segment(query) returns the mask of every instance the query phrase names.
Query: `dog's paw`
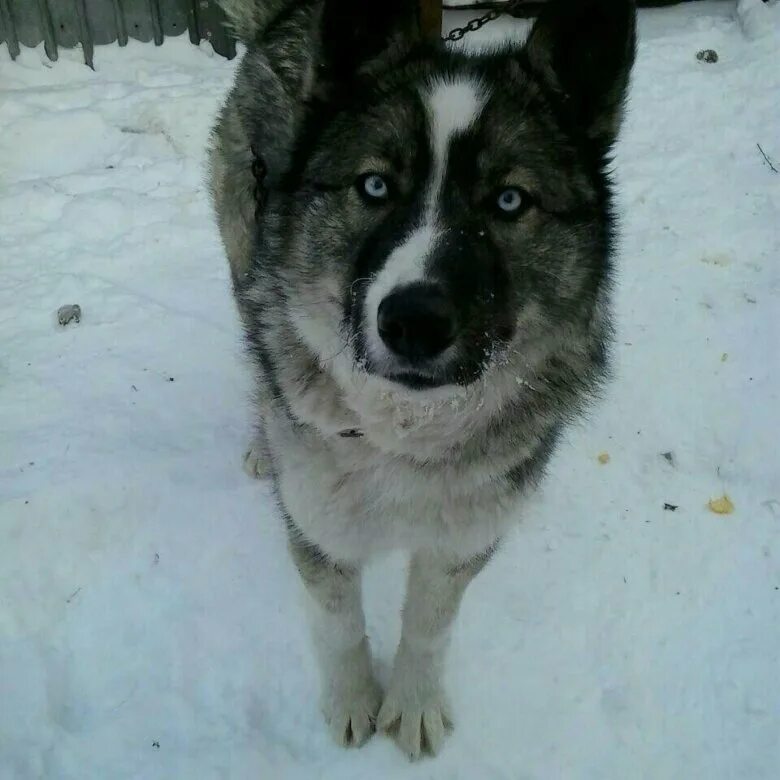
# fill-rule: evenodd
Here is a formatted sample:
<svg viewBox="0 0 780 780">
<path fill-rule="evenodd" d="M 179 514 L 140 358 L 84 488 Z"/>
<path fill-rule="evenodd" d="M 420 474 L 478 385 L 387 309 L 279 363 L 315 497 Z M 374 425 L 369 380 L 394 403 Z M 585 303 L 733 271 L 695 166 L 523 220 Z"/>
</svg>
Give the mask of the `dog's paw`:
<svg viewBox="0 0 780 780">
<path fill-rule="evenodd" d="M 392 736 L 401 750 L 413 761 L 425 754 L 435 756 L 440 750 L 453 725 L 450 713 L 450 706 L 438 680 L 425 669 L 414 670 L 413 666 L 399 669 L 398 664 L 377 718 L 377 727 Z"/>
<path fill-rule="evenodd" d="M 264 442 L 257 440 L 253 440 L 248 451 L 244 454 L 243 466 L 246 473 L 252 478 L 262 480 L 268 478 L 271 473 L 271 460 Z"/>
<path fill-rule="evenodd" d="M 371 737 L 375 730 L 376 717 L 381 701 L 381 690 L 371 674 L 355 675 L 353 669 L 345 668 L 343 673 L 336 679 L 330 681 L 328 692 L 324 695 L 322 707 L 324 717 L 330 733 L 335 742 L 342 747 L 360 747 Z"/>
</svg>

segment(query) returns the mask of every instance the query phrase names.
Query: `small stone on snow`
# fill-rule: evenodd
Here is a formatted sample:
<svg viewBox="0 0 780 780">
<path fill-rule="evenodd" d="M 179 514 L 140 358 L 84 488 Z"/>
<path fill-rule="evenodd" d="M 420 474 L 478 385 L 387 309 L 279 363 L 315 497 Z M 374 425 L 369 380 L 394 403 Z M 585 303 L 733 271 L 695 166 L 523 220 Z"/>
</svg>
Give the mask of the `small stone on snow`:
<svg viewBox="0 0 780 780">
<path fill-rule="evenodd" d="M 72 320 L 79 324 L 81 317 L 81 307 L 77 304 L 73 304 L 71 305 L 66 305 L 59 308 L 57 314 L 57 318 L 60 325 L 65 326 L 69 324 Z"/>
<path fill-rule="evenodd" d="M 716 51 L 712 49 L 705 49 L 698 52 L 696 56 L 697 60 L 707 63 L 718 63 L 718 55 Z"/>
</svg>

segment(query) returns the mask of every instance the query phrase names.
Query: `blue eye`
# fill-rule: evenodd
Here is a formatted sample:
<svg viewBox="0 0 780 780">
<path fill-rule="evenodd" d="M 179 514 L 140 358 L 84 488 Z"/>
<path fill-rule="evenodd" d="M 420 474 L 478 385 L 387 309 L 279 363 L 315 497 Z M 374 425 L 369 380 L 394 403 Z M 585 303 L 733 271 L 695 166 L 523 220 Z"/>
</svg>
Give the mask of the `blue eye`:
<svg viewBox="0 0 780 780">
<path fill-rule="evenodd" d="M 500 210 L 506 214 L 516 214 L 524 205 L 524 196 L 522 191 L 517 188 L 512 187 L 501 191 L 497 198 L 497 205 Z"/>
<path fill-rule="evenodd" d="M 365 195 L 374 200 L 386 200 L 389 196 L 389 188 L 387 183 L 383 177 L 377 174 L 370 174 L 363 177 L 362 186 Z"/>
</svg>

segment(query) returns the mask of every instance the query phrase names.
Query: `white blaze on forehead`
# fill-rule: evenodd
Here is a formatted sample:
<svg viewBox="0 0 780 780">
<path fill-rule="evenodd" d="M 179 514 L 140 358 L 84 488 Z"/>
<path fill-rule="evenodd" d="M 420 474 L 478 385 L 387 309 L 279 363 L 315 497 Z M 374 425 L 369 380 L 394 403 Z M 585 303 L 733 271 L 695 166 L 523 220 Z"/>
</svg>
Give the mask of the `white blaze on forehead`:
<svg viewBox="0 0 780 780">
<path fill-rule="evenodd" d="M 453 81 L 438 80 L 432 83 L 422 95 L 428 112 L 431 132 L 432 170 L 426 207 L 430 217 L 434 217 L 444 182 L 451 144 L 454 136 L 469 129 L 478 118 L 484 106 L 486 95 L 478 83 L 470 79 Z"/>
<path fill-rule="evenodd" d="M 453 137 L 469 129 L 479 117 L 487 98 L 484 88 L 474 79 L 464 77 L 456 79 L 437 79 L 427 84 L 421 94 L 428 117 L 429 148 L 431 163 L 425 187 L 424 207 L 420 224 L 389 256 L 384 266 L 369 286 L 365 306 L 370 350 L 377 356 L 385 352 L 377 330 L 376 323 L 378 308 L 383 299 L 398 287 L 424 280 L 426 260 L 431 253 L 439 235 L 439 205 L 445 180 L 451 145 Z"/>
</svg>

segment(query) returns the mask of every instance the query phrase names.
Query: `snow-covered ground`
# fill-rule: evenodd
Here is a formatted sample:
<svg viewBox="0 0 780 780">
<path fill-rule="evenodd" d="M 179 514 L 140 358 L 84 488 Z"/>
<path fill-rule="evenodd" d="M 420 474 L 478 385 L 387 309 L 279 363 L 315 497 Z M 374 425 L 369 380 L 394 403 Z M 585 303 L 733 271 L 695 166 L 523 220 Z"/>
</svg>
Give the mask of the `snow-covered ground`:
<svg viewBox="0 0 780 780">
<path fill-rule="evenodd" d="M 746 36 L 729 1 L 643 12 L 632 100 L 618 157 L 622 230 L 617 378 L 601 406 L 561 446 L 543 493 L 512 538 L 467 595 L 454 638 L 449 675 L 458 728 L 440 758 L 411 766 L 387 739 L 376 738 L 360 752 L 345 752 L 331 745 L 318 713 L 314 666 L 299 608 L 299 587 L 266 484 L 249 481 L 240 467 L 248 430 L 247 381 L 226 270 L 203 186 L 203 150 L 209 125 L 235 66 L 184 41 L 97 49 L 95 73 L 68 51 L 54 67 L 30 49 L 14 64 L 0 46 L 0 779 L 5 780 L 392 778 L 575 780 L 774 780 L 780 776 L 780 270 L 780 178 L 763 159 L 757 143 L 780 170 L 780 4 L 766 8 L 767 18 Z M 368 628 L 385 672 L 398 636 L 403 560 L 379 563 L 367 577 Z M 57 326 L 57 307 L 80 303 L 82 322 Z M 726 493 L 734 503 L 733 514 L 715 515 L 706 505 Z M 474 39 L 504 34 L 512 23 L 499 21 Z M 704 47 L 718 51 L 717 65 L 696 61 Z"/>
</svg>

